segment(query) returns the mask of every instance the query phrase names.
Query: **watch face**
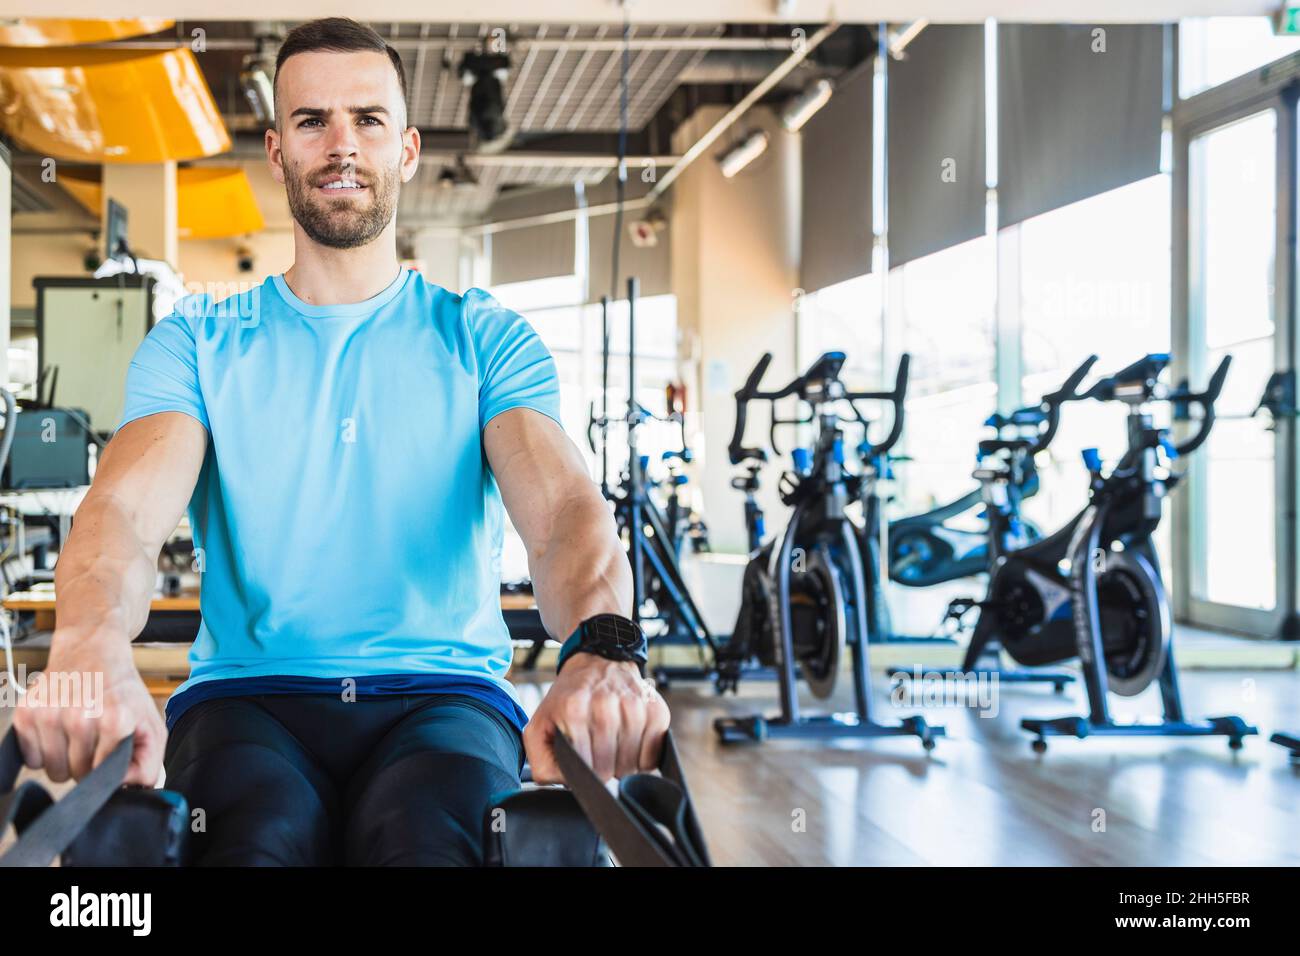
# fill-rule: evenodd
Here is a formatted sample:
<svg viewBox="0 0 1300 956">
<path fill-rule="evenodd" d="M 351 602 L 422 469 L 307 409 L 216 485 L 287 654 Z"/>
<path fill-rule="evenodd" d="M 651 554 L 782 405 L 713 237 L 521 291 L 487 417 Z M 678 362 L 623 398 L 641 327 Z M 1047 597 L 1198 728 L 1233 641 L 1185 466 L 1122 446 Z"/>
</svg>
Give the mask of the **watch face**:
<svg viewBox="0 0 1300 956">
<path fill-rule="evenodd" d="M 588 632 L 590 637 L 602 643 L 630 651 L 638 650 L 642 645 L 643 637 L 636 625 L 626 619 L 611 614 L 595 616 L 588 623 Z"/>
</svg>

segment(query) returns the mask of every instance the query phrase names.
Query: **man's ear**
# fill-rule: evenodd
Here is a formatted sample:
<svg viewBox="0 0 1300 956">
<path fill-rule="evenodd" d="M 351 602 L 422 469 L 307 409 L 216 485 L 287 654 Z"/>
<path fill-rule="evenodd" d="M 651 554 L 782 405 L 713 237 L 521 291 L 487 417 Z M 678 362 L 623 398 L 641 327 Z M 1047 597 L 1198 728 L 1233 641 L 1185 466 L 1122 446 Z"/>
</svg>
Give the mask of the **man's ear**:
<svg viewBox="0 0 1300 956">
<path fill-rule="evenodd" d="M 267 160 L 274 179 L 281 184 L 285 183 L 282 166 L 282 154 L 279 139 L 278 129 L 269 129 L 265 132 L 264 143 L 267 153 Z"/>
<path fill-rule="evenodd" d="M 402 173 L 402 183 L 410 182 L 414 177 L 418 168 L 421 146 L 420 134 L 417 127 L 410 126 L 403 136 L 403 145 L 405 151 L 407 135 L 409 132 L 410 144 L 412 154 L 408 165 L 404 163 Z"/>
</svg>

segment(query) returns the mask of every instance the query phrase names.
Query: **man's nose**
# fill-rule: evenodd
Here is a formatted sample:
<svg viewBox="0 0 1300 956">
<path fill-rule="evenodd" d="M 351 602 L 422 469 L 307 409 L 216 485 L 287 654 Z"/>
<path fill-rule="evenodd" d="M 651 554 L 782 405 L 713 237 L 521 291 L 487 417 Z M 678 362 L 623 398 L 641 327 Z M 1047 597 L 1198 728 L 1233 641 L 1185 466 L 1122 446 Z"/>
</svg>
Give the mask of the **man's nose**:
<svg viewBox="0 0 1300 956">
<path fill-rule="evenodd" d="M 349 160 L 355 162 L 358 150 L 354 131 L 348 123 L 332 129 L 328 150 L 329 159 L 333 162 L 345 162 Z"/>
</svg>

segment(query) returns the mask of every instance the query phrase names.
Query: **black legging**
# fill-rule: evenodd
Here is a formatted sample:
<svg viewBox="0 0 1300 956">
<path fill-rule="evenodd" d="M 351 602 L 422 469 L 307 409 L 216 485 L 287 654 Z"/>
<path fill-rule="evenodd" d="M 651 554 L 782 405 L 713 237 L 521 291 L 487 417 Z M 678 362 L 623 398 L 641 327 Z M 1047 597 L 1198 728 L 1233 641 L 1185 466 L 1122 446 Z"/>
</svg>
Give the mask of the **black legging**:
<svg viewBox="0 0 1300 956">
<path fill-rule="evenodd" d="M 518 788 L 524 757 L 520 732 L 490 704 L 459 694 L 417 694 L 348 701 L 333 695 L 263 695 L 210 699 L 187 709 L 169 735 L 165 751 L 166 787 L 184 794 L 191 808 L 193 865 L 479 865 L 482 861 L 483 818 L 492 795 Z"/>
</svg>

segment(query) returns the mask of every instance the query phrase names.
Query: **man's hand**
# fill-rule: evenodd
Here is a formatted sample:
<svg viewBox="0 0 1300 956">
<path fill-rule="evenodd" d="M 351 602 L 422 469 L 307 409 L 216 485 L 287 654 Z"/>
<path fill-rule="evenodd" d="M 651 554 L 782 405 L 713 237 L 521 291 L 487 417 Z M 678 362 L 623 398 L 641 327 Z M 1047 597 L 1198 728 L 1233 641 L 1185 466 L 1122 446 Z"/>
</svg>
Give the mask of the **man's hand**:
<svg viewBox="0 0 1300 956">
<path fill-rule="evenodd" d="M 610 660 L 581 651 L 570 658 L 527 725 L 523 738 L 534 781 L 541 783 L 564 782 L 553 753 L 553 738 L 558 727 L 602 781 L 656 768 L 669 722 L 669 709 L 651 681 L 642 678 L 636 664 Z"/>
<path fill-rule="evenodd" d="M 126 737 L 135 735 L 134 750 L 124 783 L 154 787 L 161 769 L 166 730 L 157 707 L 134 664 L 129 644 L 122 635 L 106 633 L 83 635 L 64 629 L 55 633 L 47 666 L 37 679 L 43 686 L 30 684 L 13 715 L 25 764 L 35 769 L 43 768 L 54 783 L 83 778 Z"/>
</svg>

